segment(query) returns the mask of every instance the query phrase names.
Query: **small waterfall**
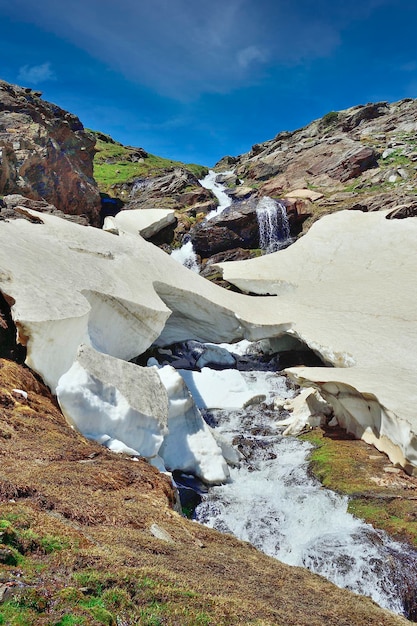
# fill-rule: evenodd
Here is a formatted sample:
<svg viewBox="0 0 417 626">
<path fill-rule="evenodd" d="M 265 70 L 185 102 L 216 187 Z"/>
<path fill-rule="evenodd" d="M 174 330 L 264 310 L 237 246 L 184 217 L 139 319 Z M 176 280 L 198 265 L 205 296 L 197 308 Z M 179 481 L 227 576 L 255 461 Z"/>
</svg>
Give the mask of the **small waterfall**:
<svg viewBox="0 0 417 626">
<path fill-rule="evenodd" d="M 210 212 L 206 217 L 206 220 L 209 220 L 220 214 L 227 208 L 231 205 L 232 201 L 230 197 L 225 193 L 225 187 L 223 184 L 216 181 L 217 173 L 211 170 L 209 172 L 203 179 L 199 180 L 200 184 L 205 188 L 211 190 L 218 200 L 219 202 L 218 207 Z M 223 172 L 223 174 L 233 174 L 232 170 L 227 172 Z"/>
<path fill-rule="evenodd" d="M 172 251 L 170 256 L 175 260 L 194 272 L 199 273 L 200 268 L 195 251 L 194 251 L 191 239 L 189 237 L 185 236 L 183 245 L 179 249 L 175 249 Z"/>
<path fill-rule="evenodd" d="M 259 233 L 260 247 L 266 255 L 289 245 L 291 242 L 289 223 L 285 205 L 281 202 L 268 197 L 263 197 L 258 203 L 256 210 L 259 227 Z"/>
<path fill-rule="evenodd" d="M 219 201 L 218 207 L 210 212 L 206 217 L 206 221 L 209 220 L 223 212 L 231 203 L 231 199 L 225 192 L 225 187 L 223 184 L 216 182 L 217 173 L 210 169 L 210 172 L 202 179 L 198 181 L 203 187 L 212 191 Z M 171 252 L 171 257 L 186 267 L 199 274 L 200 269 L 192 243 L 188 236 L 186 234 L 181 248 Z M 225 172 L 226 174 L 233 172 Z"/>
</svg>

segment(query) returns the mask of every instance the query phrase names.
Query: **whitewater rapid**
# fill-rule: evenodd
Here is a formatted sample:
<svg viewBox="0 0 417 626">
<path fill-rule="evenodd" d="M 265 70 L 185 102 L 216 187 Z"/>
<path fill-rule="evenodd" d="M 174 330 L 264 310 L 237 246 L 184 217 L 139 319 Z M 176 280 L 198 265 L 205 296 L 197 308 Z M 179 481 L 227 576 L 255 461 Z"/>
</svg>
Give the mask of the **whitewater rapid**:
<svg viewBox="0 0 417 626">
<path fill-rule="evenodd" d="M 202 503 L 196 508 L 195 519 L 222 532 L 228 532 L 245 541 L 249 542 L 265 553 L 290 565 L 302 566 L 325 577 L 339 586 L 370 597 L 381 606 L 400 614 L 407 614 L 410 589 L 414 590 L 417 572 L 416 553 L 408 546 L 395 542 L 386 534 L 376 530 L 347 512 L 348 499 L 326 489 L 308 473 L 308 456 L 312 445 L 298 439 L 282 436 L 276 413 L 262 406 L 233 411 L 216 410 L 206 411 L 205 416 L 210 425 L 215 427 L 222 437 L 237 448 L 242 456 L 240 466 L 230 469 L 231 478 L 227 484 L 210 488 Z M 285 396 L 285 383 L 283 379 L 281 396 Z"/>
</svg>

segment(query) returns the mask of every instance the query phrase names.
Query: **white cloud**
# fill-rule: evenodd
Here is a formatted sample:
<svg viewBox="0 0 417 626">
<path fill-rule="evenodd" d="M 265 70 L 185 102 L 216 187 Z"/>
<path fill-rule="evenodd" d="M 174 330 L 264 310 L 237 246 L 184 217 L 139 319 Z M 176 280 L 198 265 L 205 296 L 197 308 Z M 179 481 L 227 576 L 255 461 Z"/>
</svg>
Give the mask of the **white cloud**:
<svg viewBox="0 0 417 626">
<path fill-rule="evenodd" d="M 264 52 L 258 46 L 252 45 L 240 50 L 239 50 L 237 54 L 237 58 L 238 62 L 241 67 L 246 68 L 254 62 L 262 62 L 266 60 L 266 56 Z"/>
<path fill-rule="evenodd" d="M 51 67 L 51 62 L 46 62 L 39 65 L 35 65 L 31 66 L 27 65 L 22 66 L 19 70 L 17 80 L 22 83 L 32 84 L 36 85 L 43 82 L 52 80 L 56 80 L 56 76 Z"/>
</svg>

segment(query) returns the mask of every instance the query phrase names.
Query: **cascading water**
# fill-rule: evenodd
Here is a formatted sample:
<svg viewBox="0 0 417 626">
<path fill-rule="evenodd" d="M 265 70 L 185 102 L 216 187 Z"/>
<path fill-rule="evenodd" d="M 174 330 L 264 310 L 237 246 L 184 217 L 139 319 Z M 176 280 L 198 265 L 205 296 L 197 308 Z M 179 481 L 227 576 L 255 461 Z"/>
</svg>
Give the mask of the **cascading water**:
<svg viewBox="0 0 417 626">
<path fill-rule="evenodd" d="M 415 617 L 415 584 L 417 572 L 416 554 L 411 548 L 393 541 L 385 534 L 355 518 L 347 512 L 347 499 L 325 489 L 309 475 L 307 458 L 311 445 L 300 440 L 282 436 L 280 428 L 276 421 L 276 413 L 263 408 L 250 407 L 244 410 L 234 411 L 215 410 L 206 413 L 206 420 L 219 431 L 220 435 L 240 450 L 243 459 L 239 467 L 231 468 L 231 478 L 228 484 L 211 488 L 195 512 L 196 520 L 223 532 L 229 532 L 241 539 L 249 542 L 269 555 L 289 564 L 302 566 L 322 575 L 341 587 L 372 597 L 378 604 L 395 612 Z"/>
<path fill-rule="evenodd" d="M 194 251 L 191 239 L 190 239 L 188 235 L 188 239 L 184 238 L 185 239 L 181 248 L 175 249 L 171 252 L 171 257 L 189 269 L 199 274 L 200 268 L 195 251 Z"/>
<path fill-rule="evenodd" d="M 268 197 L 262 197 L 258 203 L 256 211 L 259 227 L 259 232 L 260 248 L 267 254 L 274 252 L 287 246 L 291 243 L 290 228 L 285 205 L 281 202 Z"/>
<path fill-rule="evenodd" d="M 206 217 L 206 220 L 209 220 L 223 212 L 231 203 L 231 199 L 225 192 L 225 187 L 222 183 L 216 182 L 217 173 L 211 170 L 210 170 L 208 174 L 198 182 L 205 188 L 211 190 L 218 200 L 219 202 L 218 207 L 210 212 Z M 191 240 L 185 236 L 182 247 L 172 251 L 171 256 L 176 260 L 186 267 L 198 273 L 200 269 L 194 249 Z M 233 172 L 225 172 L 225 174 Z"/>
<path fill-rule="evenodd" d="M 219 203 L 217 208 L 213 210 L 206 216 L 206 220 L 209 220 L 220 214 L 227 208 L 231 205 L 232 201 L 230 197 L 226 194 L 224 185 L 216 181 L 218 174 L 211 169 L 208 174 L 202 179 L 198 181 L 204 188 L 211 190 L 218 200 Z M 227 171 L 229 172 L 224 172 L 224 174 L 232 174 L 234 171 Z"/>
</svg>

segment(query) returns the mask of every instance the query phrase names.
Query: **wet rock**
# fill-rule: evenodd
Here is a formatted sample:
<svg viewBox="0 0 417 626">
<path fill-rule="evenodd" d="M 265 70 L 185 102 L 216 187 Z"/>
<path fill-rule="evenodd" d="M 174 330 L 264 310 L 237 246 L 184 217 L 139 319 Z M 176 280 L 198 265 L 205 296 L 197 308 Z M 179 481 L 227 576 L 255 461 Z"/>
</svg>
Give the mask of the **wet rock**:
<svg viewBox="0 0 417 626">
<path fill-rule="evenodd" d="M 256 206 L 252 203 L 235 203 L 218 216 L 197 226 L 191 234 L 191 239 L 195 250 L 201 257 L 206 258 L 218 253 L 237 248 L 259 248 L 259 228 L 256 213 Z"/>
</svg>

